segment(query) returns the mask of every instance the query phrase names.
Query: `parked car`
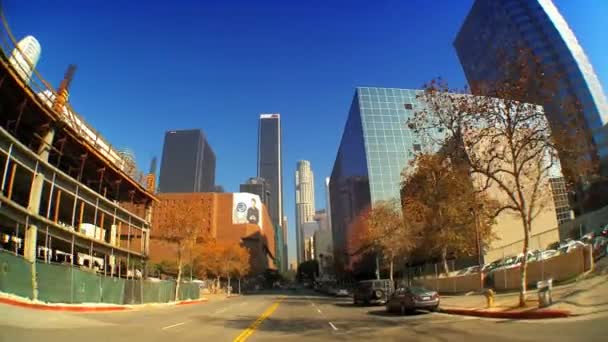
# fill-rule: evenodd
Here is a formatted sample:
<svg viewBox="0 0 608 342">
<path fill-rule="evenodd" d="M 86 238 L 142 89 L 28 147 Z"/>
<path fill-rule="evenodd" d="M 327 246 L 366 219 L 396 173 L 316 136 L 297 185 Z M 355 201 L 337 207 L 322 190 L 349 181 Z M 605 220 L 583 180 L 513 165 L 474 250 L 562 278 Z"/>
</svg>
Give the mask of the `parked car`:
<svg viewBox="0 0 608 342">
<path fill-rule="evenodd" d="M 350 295 L 348 290 L 345 288 L 339 288 L 336 292 L 335 296 L 340 297 L 348 297 Z"/>
<path fill-rule="evenodd" d="M 608 253 L 608 238 L 607 238 L 603 236 L 599 236 L 594 239 L 593 244 L 593 254 L 594 260 L 597 260 L 607 255 Z"/>
<path fill-rule="evenodd" d="M 586 234 L 582 237 L 578 240 L 586 244 L 593 244 L 593 241 L 595 237 L 595 233 L 593 232 L 591 232 Z"/>
<path fill-rule="evenodd" d="M 437 292 L 420 287 L 406 287 L 397 289 L 386 304 L 386 308 L 387 312 L 398 312 L 402 314 L 409 312 L 413 312 L 419 309 L 434 311 L 437 311 L 439 307 L 440 299 Z"/>
<path fill-rule="evenodd" d="M 571 240 L 561 245 L 558 251 L 561 254 L 566 254 L 577 248 L 583 247 L 586 245 L 582 241 Z"/>
<path fill-rule="evenodd" d="M 394 291 L 393 283 L 387 279 L 381 280 L 370 280 L 360 281 L 355 288 L 353 295 L 353 300 L 354 304 L 362 303 L 367 305 L 370 304 L 385 304 Z"/>
<path fill-rule="evenodd" d="M 549 249 L 549 250 L 542 251 L 538 259 L 539 260 L 544 260 L 548 259 L 557 255 L 559 255 L 559 253 L 558 251 L 553 249 Z"/>
</svg>

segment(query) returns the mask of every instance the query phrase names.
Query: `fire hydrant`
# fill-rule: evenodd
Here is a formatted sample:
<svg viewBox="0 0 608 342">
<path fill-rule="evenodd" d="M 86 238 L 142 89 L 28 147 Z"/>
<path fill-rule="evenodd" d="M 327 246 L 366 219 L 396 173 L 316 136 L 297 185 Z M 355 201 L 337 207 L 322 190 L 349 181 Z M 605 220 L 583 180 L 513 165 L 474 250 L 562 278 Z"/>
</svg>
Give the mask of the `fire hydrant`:
<svg viewBox="0 0 608 342">
<path fill-rule="evenodd" d="M 495 292 L 491 289 L 487 289 L 484 291 L 484 295 L 486 298 L 487 308 L 489 308 L 493 307 L 494 303 Z"/>
</svg>

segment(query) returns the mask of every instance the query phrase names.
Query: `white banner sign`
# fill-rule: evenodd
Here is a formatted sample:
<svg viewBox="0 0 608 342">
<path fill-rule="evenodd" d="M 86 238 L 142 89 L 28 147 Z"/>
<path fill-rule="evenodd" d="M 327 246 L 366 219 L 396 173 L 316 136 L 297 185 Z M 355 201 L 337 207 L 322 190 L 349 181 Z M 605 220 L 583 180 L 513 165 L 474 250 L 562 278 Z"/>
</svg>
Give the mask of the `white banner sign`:
<svg viewBox="0 0 608 342">
<path fill-rule="evenodd" d="M 233 193 L 233 205 L 232 220 L 233 224 L 257 224 L 261 230 L 262 228 L 262 204 L 258 195 L 247 193 Z"/>
</svg>

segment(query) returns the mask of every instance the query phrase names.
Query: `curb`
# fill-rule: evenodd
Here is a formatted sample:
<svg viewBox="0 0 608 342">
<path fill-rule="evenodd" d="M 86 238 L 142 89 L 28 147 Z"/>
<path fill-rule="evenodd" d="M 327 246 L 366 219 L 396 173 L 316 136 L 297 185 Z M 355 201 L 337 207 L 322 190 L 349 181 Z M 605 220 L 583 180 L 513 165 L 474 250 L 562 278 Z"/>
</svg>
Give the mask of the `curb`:
<svg viewBox="0 0 608 342">
<path fill-rule="evenodd" d="M 35 303 L 22 301 L 9 298 L 0 297 L 0 303 L 21 307 L 33 309 L 53 311 L 83 312 L 97 312 L 120 311 L 130 310 L 133 308 L 129 306 L 86 306 L 64 305 L 57 305 L 41 303 Z"/>
<path fill-rule="evenodd" d="M 490 318 L 520 319 L 539 319 L 562 318 L 570 317 L 571 315 L 570 311 L 564 310 L 553 310 L 549 309 L 545 310 L 537 310 L 535 309 L 527 311 L 510 312 L 508 311 L 492 311 L 469 309 L 445 309 L 441 308 L 440 312 L 448 314 L 463 315 L 479 317 Z"/>
<path fill-rule="evenodd" d="M 201 299 L 193 300 L 188 300 L 177 302 L 176 301 L 175 305 L 188 305 L 195 304 L 204 303 L 208 302 L 208 298 L 199 298 Z"/>
</svg>

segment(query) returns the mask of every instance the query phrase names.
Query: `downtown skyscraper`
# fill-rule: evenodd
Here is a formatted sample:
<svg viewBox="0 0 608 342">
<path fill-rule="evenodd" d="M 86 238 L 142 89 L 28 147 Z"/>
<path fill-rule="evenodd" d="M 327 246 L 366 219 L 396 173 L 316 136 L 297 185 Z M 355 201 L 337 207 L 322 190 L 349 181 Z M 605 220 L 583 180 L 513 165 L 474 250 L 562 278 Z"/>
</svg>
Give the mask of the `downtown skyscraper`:
<svg viewBox="0 0 608 342">
<path fill-rule="evenodd" d="M 159 192 L 165 193 L 174 192 L 213 192 L 215 189 L 215 178 L 216 156 L 200 128 L 191 130 L 177 130 L 167 131 L 165 135 L 160 171 L 159 188 Z"/>
<path fill-rule="evenodd" d="M 298 264 L 305 261 L 305 242 L 304 225 L 305 223 L 314 222 L 315 211 L 314 190 L 314 176 L 312 171 L 310 162 L 306 160 L 302 160 L 297 162 L 297 168 L 295 172 L 295 192 L 296 214 L 296 233 L 297 255 Z"/>
<path fill-rule="evenodd" d="M 529 50 L 539 61 L 543 73 L 551 74 L 556 73 L 561 76 L 555 96 L 541 104 L 544 108 L 549 123 L 554 127 L 563 121 L 568 114 L 562 105 L 566 98 L 582 105 L 583 128 L 589 132 L 591 137 L 590 145 L 593 149 L 586 158 L 599 161 L 602 175 L 608 175 L 608 101 L 597 76 L 589 60 L 570 27 L 551 0 L 512 0 L 508 1 L 476 0 L 465 20 L 454 42 L 454 46 L 468 81 L 474 94 L 479 95 L 492 89 L 477 89 L 476 85 L 480 82 L 503 80 L 506 76 L 502 63 L 504 58 L 509 58 L 513 63 L 518 59 L 517 49 L 522 48 Z M 518 100 L 527 101 L 523 98 Z"/>
<path fill-rule="evenodd" d="M 287 264 L 287 236 L 286 227 L 283 226 L 283 203 L 282 180 L 282 138 L 281 131 L 280 114 L 276 114 L 261 114 L 259 119 L 258 138 L 258 145 L 257 176 L 263 178 L 267 183 L 270 196 L 268 203 L 269 213 L 275 226 L 280 226 L 282 231 L 284 245 L 283 248 L 283 258 L 281 266 L 285 272 Z"/>
</svg>

